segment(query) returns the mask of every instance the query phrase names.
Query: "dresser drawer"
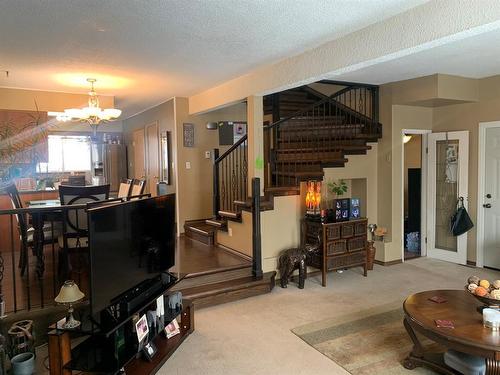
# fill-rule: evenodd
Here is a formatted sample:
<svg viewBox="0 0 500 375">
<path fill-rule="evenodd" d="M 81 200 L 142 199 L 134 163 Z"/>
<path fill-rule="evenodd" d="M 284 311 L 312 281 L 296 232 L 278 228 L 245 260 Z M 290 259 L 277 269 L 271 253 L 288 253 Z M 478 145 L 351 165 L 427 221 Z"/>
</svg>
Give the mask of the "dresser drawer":
<svg viewBox="0 0 500 375">
<path fill-rule="evenodd" d="M 343 223 L 341 229 L 341 238 L 349 238 L 354 236 L 354 223 Z"/>
<path fill-rule="evenodd" d="M 362 237 L 354 237 L 347 240 L 347 247 L 350 252 L 354 251 L 365 250 L 366 248 L 366 240 L 364 236 L 360 236 Z"/>
<path fill-rule="evenodd" d="M 349 253 L 345 255 L 340 255 L 328 258 L 327 259 L 327 269 L 335 269 L 352 266 L 353 265 L 364 264 L 366 261 L 366 252 L 360 251 L 361 252 Z"/>
<path fill-rule="evenodd" d="M 326 239 L 327 241 L 340 239 L 341 237 L 341 226 L 339 225 L 330 225 L 332 226 L 327 226 L 325 227 L 326 235 Z"/>
<path fill-rule="evenodd" d="M 359 222 L 355 223 L 354 234 L 355 235 L 366 235 L 367 233 L 367 221 L 361 221 L 363 222 Z"/>
<path fill-rule="evenodd" d="M 332 255 L 337 254 L 344 253 L 347 251 L 347 247 L 346 240 L 335 240 L 337 241 L 327 242 L 326 247 L 327 255 Z"/>
</svg>

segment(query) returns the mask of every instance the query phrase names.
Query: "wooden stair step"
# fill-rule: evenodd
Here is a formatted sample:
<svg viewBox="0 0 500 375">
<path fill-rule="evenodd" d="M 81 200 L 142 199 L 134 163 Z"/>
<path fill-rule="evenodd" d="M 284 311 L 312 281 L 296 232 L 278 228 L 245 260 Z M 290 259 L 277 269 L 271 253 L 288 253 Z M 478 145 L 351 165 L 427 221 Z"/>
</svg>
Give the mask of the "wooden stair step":
<svg viewBox="0 0 500 375">
<path fill-rule="evenodd" d="M 225 269 L 216 269 L 200 273 L 188 274 L 170 290 L 176 291 L 184 289 L 197 287 L 199 286 L 213 284 L 240 278 L 248 276 L 251 272 L 252 266 L 251 261 L 243 260 L 242 258 L 242 264 L 224 268 Z"/>
<path fill-rule="evenodd" d="M 213 245 L 215 241 L 214 240 L 214 236 L 215 228 L 212 226 L 206 223 L 206 219 L 201 220 L 185 221 L 184 228 L 185 236 L 192 239 L 199 241 L 207 245 Z"/>
<path fill-rule="evenodd" d="M 330 139 L 323 144 L 328 144 L 328 147 L 339 148 L 345 146 L 367 146 L 366 141 L 359 139 Z M 306 146 L 303 141 L 295 141 L 289 142 L 287 139 L 287 142 L 280 143 L 279 146 L 280 149 L 288 149 L 303 148 Z"/>
<path fill-rule="evenodd" d="M 346 144 L 344 145 L 340 145 L 332 144 L 334 145 L 323 146 L 319 146 L 290 148 L 286 148 L 280 147 L 274 151 L 277 153 L 307 153 L 312 152 L 310 153 L 323 152 L 330 152 L 346 150 L 348 151 L 353 150 L 371 150 L 372 147 L 368 145 L 350 145 Z"/>
<path fill-rule="evenodd" d="M 323 142 L 327 142 L 333 139 L 340 139 L 347 142 L 358 140 L 362 140 L 366 142 L 377 142 L 377 135 L 373 134 L 370 135 L 361 133 L 355 134 L 336 134 L 334 138 L 332 134 L 319 134 L 309 133 L 307 137 L 299 134 L 288 134 L 285 136 L 281 136 L 276 140 L 281 143 L 287 143 L 291 142 L 298 143 L 307 141 L 311 143 L 316 142 L 320 143 Z"/>
<path fill-rule="evenodd" d="M 241 212 L 237 212 L 220 210 L 218 212 L 219 216 L 224 217 L 222 218 L 230 219 L 234 221 L 241 221 Z"/>
<path fill-rule="evenodd" d="M 271 292 L 275 285 L 276 271 L 264 273 L 261 278 L 255 278 L 251 275 L 227 281 L 183 289 L 181 290 L 183 297 L 192 301 L 196 308 L 200 308 L 230 302 L 241 299 Z"/>
<path fill-rule="evenodd" d="M 271 194 L 275 196 L 281 196 L 296 195 L 300 195 L 300 187 L 298 186 L 280 186 L 278 187 L 269 187 L 265 188 L 265 192 Z"/>
<path fill-rule="evenodd" d="M 303 163 L 312 162 L 325 162 L 330 161 L 334 162 L 339 160 L 343 161 L 344 160 L 342 152 L 309 152 L 305 153 L 284 153 L 276 155 L 276 162 L 293 162 Z"/>
<path fill-rule="evenodd" d="M 342 166 L 349 161 L 347 158 L 331 158 L 327 157 L 319 159 L 310 157 L 310 159 L 304 158 L 300 158 L 285 160 L 278 160 L 274 163 L 279 165 L 275 168 L 279 171 L 282 166 L 293 166 L 300 169 L 303 164 L 307 168 L 309 165 L 308 171 L 312 170 L 314 171 L 316 166 L 321 169 L 326 165 L 331 166 L 335 165 Z"/>
<path fill-rule="evenodd" d="M 284 171 L 281 171 L 277 172 L 273 172 L 273 175 L 283 177 L 290 177 L 295 178 L 298 180 L 302 180 L 312 178 L 318 178 L 322 179 L 324 175 L 324 171 L 308 171 L 304 172 Z"/>
<path fill-rule="evenodd" d="M 210 225 L 218 229 L 218 230 L 227 231 L 227 221 L 225 220 L 221 220 L 214 218 L 210 219 L 207 219 L 205 222 Z"/>
<path fill-rule="evenodd" d="M 246 201 L 234 201 L 235 207 L 236 205 L 239 209 L 247 211 L 251 211 L 252 205 L 252 199 L 250 198 Z M 275 207 L 274 206 L 272 201 L 267 200 L 267 198 L 261 196 L 260 205 L 260 210 L 262 211 L 266 211 L 271 210 Z"/>
</svg>

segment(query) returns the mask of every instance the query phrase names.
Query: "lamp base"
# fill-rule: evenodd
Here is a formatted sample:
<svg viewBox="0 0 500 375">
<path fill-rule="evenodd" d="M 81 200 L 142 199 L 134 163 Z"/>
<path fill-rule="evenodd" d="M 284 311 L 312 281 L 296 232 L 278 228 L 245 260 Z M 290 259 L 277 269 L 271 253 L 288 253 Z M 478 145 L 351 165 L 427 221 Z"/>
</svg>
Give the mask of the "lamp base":
<svg viewBox="0 0 500 375">
<path fill-rule="evenodd" d="M 67 315 L 65 323 L 62 324 L 62 328 L 67 329 L 73 329 L 78 328 L 81 324 L 81 322 L 75 319 L 73 315 L 73 309 L 70 305 L 70 307 L 68 310 L 68 315 Z"/>
</svg>

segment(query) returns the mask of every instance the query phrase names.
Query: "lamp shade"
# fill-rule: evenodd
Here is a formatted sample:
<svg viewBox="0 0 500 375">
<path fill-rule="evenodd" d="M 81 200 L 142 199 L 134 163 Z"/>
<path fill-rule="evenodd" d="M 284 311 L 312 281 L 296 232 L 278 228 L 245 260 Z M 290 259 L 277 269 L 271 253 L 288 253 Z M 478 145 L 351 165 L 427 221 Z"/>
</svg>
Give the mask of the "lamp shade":
<svg viewBox="0 0 500 375">
<path fill-rule="evenodd" d="M 82 299 L 84 295 L 80 290 L 76 283 L 72 280 L 66 280 L 60 290 L 59 294 L 56 296 L 55 301 L 56 303 L 65 304 L 73 303 L 78 301 Z"/>
</svg>

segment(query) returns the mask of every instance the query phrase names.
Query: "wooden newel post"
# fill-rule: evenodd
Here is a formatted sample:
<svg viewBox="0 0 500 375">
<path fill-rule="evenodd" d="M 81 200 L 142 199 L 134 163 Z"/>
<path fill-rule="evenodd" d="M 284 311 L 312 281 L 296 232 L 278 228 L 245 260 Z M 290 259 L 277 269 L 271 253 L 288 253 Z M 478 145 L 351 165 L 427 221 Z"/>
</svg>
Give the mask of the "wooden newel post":
<svg viewBox="0 0 500 375">
<path fill-rule="evenodd" d="M 256 177 L 252 179 L 252 254 L 253 258 L 252 265 L 252 273 L 254 277 L 262 277 L 263 272 L 262 269 L 261 241 L 261 234 L 260 211 L 260 179 Z"/>
<path fill-rule="evenodd" d="M 69 332 L 55 329 L 48 333 L 49 364 L 50 370 L 50 375 L 71 375 L 71 370 L 65 369 L 64 367 L 71 359 L 71 344 Z"/>
<path fill-rule="evenodd" d="M 220 200 L 219 177 L 219 170 L 217 160 L 219 157 L 219 149 L 215 148 L 213 151 L 214 162 L 213 167 L 213 209 L 214 217 L 218 217 L 220 208 Z"/>
</svg>

